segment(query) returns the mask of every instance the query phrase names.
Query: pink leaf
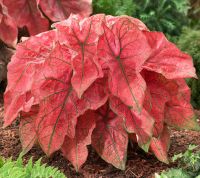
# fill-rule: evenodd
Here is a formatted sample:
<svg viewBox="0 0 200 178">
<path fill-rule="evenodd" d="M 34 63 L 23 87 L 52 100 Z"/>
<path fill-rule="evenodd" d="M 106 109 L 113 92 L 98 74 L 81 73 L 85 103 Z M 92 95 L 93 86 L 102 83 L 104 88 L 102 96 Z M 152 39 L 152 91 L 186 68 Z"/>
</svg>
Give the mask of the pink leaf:
<svg viewBox="0 0 200 178">
<path fill-rule="evenodd" d="M 141 21 L 140 20 L 133 17 L 131 17 L 126 15 L 118 16 L 114 16 L 108 15 L 105 17 L 106 23 L 106 25 L 109 27 L 113 27 L 111 26 L 117 22 L 117 21 L 121 21 L 121 19 L 126 19 L 130 22 L 134 24 L 136 26 L 137 26 L 138 29 L 141 30 L 149 31 L 145 24 Z"/>
<path fill-rule="evenodd" d="M 167 102 L 165 110 L 165 122 L 170 126 L 180 129 L 184 129 L 195 130 L 199 131 L 200 129 L 200 127 L 196 119 L 197 119 L 195 115 L 194 111 L 190 103 L 190 90 L 186 83 L 184 79 L 178 79 L 180 80 L 176 80 L 176 82 L 178 89 L 178 90 L 175 96 L 174 94 L 169 102 Z"/>
<path fill-rule="evenodd" d="M 106 24 L 109 28 L 113 26 L 112 25 L 116 23 L 117 21 L 121 21 L 121 19 L 126 19 L 130 22 L 134 24 L 136 26 L 137 26 L 138 29 L 141 30 L 149 31 L 145 24 L 141 21 L 138 19 L 125 15 L 119 16 L 115 16 L 107 15 L 105 18 Z"/>
<path fill-rule="evenodd" d="M 143 109 L 141 113 L 139 114 L 138 114 L 134 112 L 120 101 L 118 98 L 110 96 L 110 106 L 113 111 L 120 117 L 123 118 L 124 126 L 128 133 L 135 133 L 137 136 L 137 141 L 139 145 L 144 151 L 148 152 L 148 150 L 152 135 L 152 131 L 154 122 L 153 118 Z"/>
<path fill-rule="evenodd" d="M 35 123 L 35 118 L 37 117 L 39 106 L 37 105 L 38 106 L 33 106 L 33 107 L 30 112 L 26 113 L 22 113 L 20 117 L 19 135 L 22 146 L 23 151 L 24 155 L 26 153 L 33 147 L 37 140 L 35 128 L 34 121 Z"/>
<path fill-rule="evenodd" d="M 15 47 L 17 42 L 17 34 L 18 32 L 17 27 L 15 23 L 12 18 L 8 15 L 6 5 L 5 7 L 1 1 L 0 4 L 0 39 L 5 43 L 10 46 Z"/>
<path fill-rule="evenodd" d="M 70 84 L 69 85 L 70 78 L 68 78 L 64 75 L 63 77 L 58 80 L 54 79 L 45 81 L 43 85 L 41 90 L 41 95 L 43 98 L 40 105 L 40 110 L 38 116 L 36 120 L 37 133 L 39 142 L 41 146 L 47 155 L 51 155 L 55 151 L 59 149 L 63 143 L 66 135 L 72 139 L 75 135 L 75 128 L 78 116 L 82 115 L 86 110 L 90 109 L 94 109 L 94 110 L 98 108 L 106 102 L 107 98 L 107 94 L 104 94 L 104 89 L 103 91 L 104 86 L 100 83 L 94 83 L 83 96 L 80 100 L 77 95 Z"/>
<path fill-rule="evenodd" d="M 87 145 L 90 145 L 91 143 L 91 138 L 92 132 L 95 126 L 95 122 L 96 118 L 95 117 L 95 113 L 91 111 L 87 111 L 86 113 L 78 118 L 78 120 L 76 128 L 76 133 L 74 138 L 66 137 L 61 149 L 64 155 L 73 165 L 76 169 L 78 171 L 83 164 L 84 164 L 87 159 L 88 154 Z"/>
<path fill-rule="evenodd" d="M 169 163 L 168 158 L 168 157 L 167 153 L 169 148 L 170 142 L 170 133 L 167 127 L 165 126 L 162 133 L 160 137 L 158 138 L 153 137 L 151 143 L 150 147 L 152 152 L 153 152 L 158 159 L 163 162 L 168 164 Z"/>
<path fill-rule="evenodd" d="M 31 92 L 33 84 L 38 79 L 39 81 L 37 73 L 39 73 L 39 66 L 41 66 L 48 57 L 51 50 L 54 44 L 55 36 L 55 31 L 50 31 L 38 36 L 32 37 L 22 43 L 18 44 L 16 53 L 12 58 L 8 66 L 8 85 L 5 92 L 4 96 L 5 114 L 4 118 L 5 122 L 4 121 L 4 126 L 10 125 L 15 118 L 16 118 L 20 111 L 28 112 L 33 104 L 37 104 Z M 36 74 L 36 79 L 35 77 Z"/>
<path fill-rule="evenodd" d="M 188 55 L 180 51 L 173 43 L 169 42 L 163 34 L 159 32 L 149 32 L 145 31 L 144 33 L 152 50 L 152 53 L 148 60 L 145 63 L 143 67 L 144 68 L 148 70 L 160 73 L 166 77 L 167 79 L 184 78 L 196 77 L 195 70 L 194 66 L 193 65 L 192 58 Z"/>
<path fill-rule="evenodd" d="M 38 116 L 36 120 L 36 128 L 37 132 L 38 140 L 41 146 L 47 155 L 50 155 L 61 147 L 64 141 L 65 136 L 72 138 L 75 136 L 75 130 L 77 119 L 79 116 L 83 114 L 86 110 L 91 109 L 95 110 L 105 103 L 107 101 L 106 82 L 105 78 L 97 80 L 93 83 L 83 95 L 81 99 L 79 99 L 76 93 L 71 84 L 72 69 L 70 63 L 71 59 L 71 55 L 69 53 L 68 48 L 62 46 L 58 43 L 52 52 L 48 60 L 46 60 L 41 72 L 44 79 L 40 79 L 36 84 L 34 92 L 36 96 L 39 96 L 40 104 L 40 108 Z"/>
<path fill-rule="evenodd" d="M 43 0 L 41 1 L 37 1 L 39 4 L 42 10 L 48 17 L 50 19 L 53 21 L 59 21 L 67 19 L 71 13 L 76 14 L 78 14 L 82 16 L 89 16 L 92 12 L 92 0 Z"/>
<path fill-rule="evenodd" d="M 103 159 L 107 162 L 120 169 L 124 170 L 127 157 L 127 154 L 128 136 L 123 127 L 122 123 L 122 119 L 115 115 L 109 108 L 108 104 L 107 104 L 103 106 L 103 107 L 96 111 L 96 127 L 93 132 L 92 135 L 92 145 L 97 152 L 101 157 Z"/>
<path fill-rule="evenodd" d="M 132 24 L 133 23 L 141 30 L 149 31 L 149 30 L 145 24 L 143 22 L 136 18 L 126 16 L 131 20 Z"/>
<path fill-rule="evenodd" d="M 162 78 L 160 74 L 155 73 L 146 71 L 143 71 L 143 76 L 147 84 L 146 96 L 144 102 L 144 107 L 147 112 L 153 117 L 155 121 L 154 125 L 153 134 L 154 137 L 159 137 L 159 136 L 162 132 L 164 124 L 164 114 L 165 106 L 166 102 L 170 100 L 170 95 L 165 87 L 166 83 L 165 84 L 161 83 Z"/>
<path fill-rule="evenodd" d="M 37 6 L 37 4 L 35 0 L 4 0 L 4 3 L 8 10 L 9 15 L 14 19 L 17 25 L 17 26 L 21 28 L 25 26 L 27 27 L 30 34 L 30 35 L 34 35 L 45 31 L 49 29 L 49 24 L 48 20 L 44 17 Z"/>
<path fill-rule="evenodd" d="M 96 54 L 97 48 L 98 35 L 96 31 L 97 28 L 95 24 L 96 23 L 96 18 L 90 18 L 80 21 L 75 18 L 77 16 L 70 16 L 70 19 L 67 20 L 70 21 L 70 26 L 66 25 L 68 24 L 59 23 L 55 25 L 58 30 L 59 38 L 61 42 L 62 40 L 64 44 L 68 44 L 73 51 L 72 56 L 72 66 L 73 68 L 72 85 L 74 89 L 77 93 L 80 99 L 82 95 L 94 81 L 98 78 L 99 78 L 103 77 L 102 70 L 99 64 L 98 63 Z M 102 17 L 101 17 L 99 21 L 100 22 Z M 67 33 L 68 35 L 65 34 Z"/>
<path fill-rule="evenodd" d="M 112 30 L 108 28 L 105 24 L 103 26 L 104 30 L 104 34 L 100 37 L 98 47 L 98 54 L 102 61 L 106 63 L 110 71 L 109 87 L 112 94 L 118 97 L 127 105 L 131 107 L 135 111 L 139 113 L 142 109 L 143 101 L 144 97 L 144 93 L 146 89 L 146 85 L 143 79 L 138 72 L 141 70 L 142 65 L 149 55 L 150 53 L 145 36 L 143 34 L 134 23 L 133 23 L 127 18 L 122 18 L 113 25 Z"/>
<path fill-rule="evenodd" d="M 159 89 L 161 93 L 162 91 L 162 104 L 160 103 L 159 105 L 161 108 L 160 112 L 155 104 L 154 106 L 151 102 L 153 110 L 149 113 L 151 114 L 155 117 L 157 130 L 163 125 L 163 119 L 162 114 L 164 113 L 164 118 L 164 122 L 173 127 L 186 129 L 199 130 L 199 126 L 195 120 L 195 115 L 193 111 L 192 107 L 190 103 L 190 90 L 186 83 L 184 79 L 169 80 L 160 74 L 158 74 L 154 72 L 148 72 L 146 71 L 142 74 L 146 73 L 145 76 L 145 81 L 154 87 L 152 88 L 152 92 L 156 93 L 156 90 L 158 95 Z M 164 112 L 163 111 L 163 106 L 164 104 L 165 108 Z M 159 112 L 155 113 L 154 114 L 154 110 L 156 110 Z M 154 101 L 156 99 L 155 95 L 154 97 Z M 148 99 L 148 101 L 152 101 L 150 100 Z M 148 105 L 148 103 L 145 104 Z M 155 136 L 157 135 L 156 133 Z"/>
</svg>

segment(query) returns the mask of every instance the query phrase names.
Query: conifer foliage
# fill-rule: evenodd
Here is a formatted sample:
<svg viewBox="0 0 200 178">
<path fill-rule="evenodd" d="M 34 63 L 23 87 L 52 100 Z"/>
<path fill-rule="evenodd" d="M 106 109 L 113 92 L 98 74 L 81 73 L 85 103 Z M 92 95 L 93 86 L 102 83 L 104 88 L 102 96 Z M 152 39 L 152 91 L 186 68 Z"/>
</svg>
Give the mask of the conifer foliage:
<svg viewBox="0 0 200 178">
<path fill-rule="evenodd" d="M 175 45 L 168 41 L 161 32 L 150 32 L 144 24 L 137 19 L 126 16 L 113 17 L 101 14 L 85 18 L 72 14 L 67 20 L 54 24 L 55 29 L 31 37 L 25 41 L 18 44 L 16 52 L 8 66 L 8 85 L 4 96 L 5 110 L 4 127 L 9 126 L 19 115 L 20 121 L 20 137 L 24 153 L 28 152 L 37 141 L 45 153 L 49 155 L 60 149 L 63 154 L 74 166 L 78 171 L 86 160 L 88 154 L 87 145 L 91 145 L 104 160 L 120 169 L 125 169 L 127 154 L 128 139 L 132 137 L 145 152 L 152 151 L 160 161 L 168 162 L 167 155 L 170 139 L 170 128 L 199 130 L 190 102 L 190 91 L 183 78 L 196 77 L 195 70 L 190 56 L 180 51 Z"/>
</svg>

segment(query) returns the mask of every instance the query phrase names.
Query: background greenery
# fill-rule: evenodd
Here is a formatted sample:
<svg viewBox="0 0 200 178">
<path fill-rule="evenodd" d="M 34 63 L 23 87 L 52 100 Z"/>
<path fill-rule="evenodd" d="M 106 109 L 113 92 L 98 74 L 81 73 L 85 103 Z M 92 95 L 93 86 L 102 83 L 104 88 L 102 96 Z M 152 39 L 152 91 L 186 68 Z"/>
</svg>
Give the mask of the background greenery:
<svg viewBox="0 0 200 178">
<path fill-rule="evenodd" d="M 190 87 L 191 87 L 192 95 L 192 101 L 191 101 L 195 109 L 200 109 L 200 34 L 200 30 L 194 30 L 190 28 L 185 28 L 187 29 L 184 29 L 177 43 L 180 48 L 184 51 L 191 55 L 193 57 L 193 61 L 196 69 L 197 76 L 199 79 L 188 79 L 187 82 Z"/>
</svg>

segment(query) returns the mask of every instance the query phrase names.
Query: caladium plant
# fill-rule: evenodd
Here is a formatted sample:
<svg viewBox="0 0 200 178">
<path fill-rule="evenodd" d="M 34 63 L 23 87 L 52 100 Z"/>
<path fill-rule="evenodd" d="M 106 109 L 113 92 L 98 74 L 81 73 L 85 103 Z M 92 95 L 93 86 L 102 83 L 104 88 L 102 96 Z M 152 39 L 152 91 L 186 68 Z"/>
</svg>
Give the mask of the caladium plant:
<svg viewBox="0 0 200 178">
<path fill-rule="evenodd" d="M 16 28 L 21 28 L 26 27 L 30 35 L 34 35 L 48 30 L 51 22 L 54 22 L 64 20 L 69 17 L 70 13 L 78 14 L 84 17 L 89 16 L 92 12 L 92 0 L 75 0 L 77 1 L 71 0 L 0 0 L 0 39 L 8 45 L 14 47 L 16 46 L 17 39 L 18 33 L 18 29 Z"/>
<path fill-rule="evenodd" d="M 4 127 L 8 126 L 18 117 L 20 121 L 20 137 L 24 153 L 28 152 L 34 144 L 39 143 L 44 152 L 49 155 L 60 149 L 63 154 L 74 166 L 78 171 L 86 160 L 88 155 L 87 145 L 91 145 L 104 160 L 120 169 L 124 169 L 127 157 L 127 149 L 129 140 L 136 142 L 144 150 L 153 152 L 160 161 L 168 162 L 167 153 L 170 142 L 170 127 L 182 129 L 200 130 L 199 126 L 195 119 L 195 115 L 190 104 L 190 91 L 183 78 L 196 77 L 195 70 L 190 56 L 180 51 L 175 45 L 168 41 L 161 32 L 150 32 L 144 24 L 137 19 L 126 16 L 113 17 L 100 14 L 85 18 L 72 14 L 68 19 L 54 24 L 54 29 L 31 37 L 25 41 L 18 44 L 16 52 L 8 66 L 8 85 L 4 96 L 5 110 Z"/>
</svg>

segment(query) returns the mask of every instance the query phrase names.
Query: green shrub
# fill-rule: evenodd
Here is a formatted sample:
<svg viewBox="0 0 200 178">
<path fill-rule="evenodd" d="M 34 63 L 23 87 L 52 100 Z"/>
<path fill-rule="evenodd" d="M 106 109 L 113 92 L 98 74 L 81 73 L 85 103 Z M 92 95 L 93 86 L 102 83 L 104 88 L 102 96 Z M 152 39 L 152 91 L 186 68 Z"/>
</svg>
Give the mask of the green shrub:
<svg viewBox="0 0 200 178">
<path fill-rule="evenodd" d="M 194 64 L 196 69 L 197 75 L 199 79 L 188 79 L 187 82 L 190 87 L 192 91 L 192 98 L 191 102 L 192 102 L 194 108 L 199 109 L 200 109 L 200 30 L 193 30 L 188 28 L 184 30 L 177 43 L 180 49 L 186 52 L 192 56 L 193 58 Z"/>
<path fill-rule="evenodd" d="M 24 167 L 22 159 L 22 155 L 20 155 L 16 162 L 11 159 L 8 159 L 6 160 L 2 158 L 0 158 L 0 178 L 65 178 L 64 174 L 61 173 L 58 169 L 51 167 L 46 166 L 46 164 L 41 164 L 41 159 L 40 159 L 33 164 L 32 159 L 32 157 Z"/>
<path fill-rule="evenodd" d="M 190 19 L 190 26 L 194 29 L 200 29 L 200 20 L 199 22 L 200 14 L 200 0 L 190 0 L 191 7 L 189 11 L 188 15 Z"/>
<path fill-rule="evenodd" d="M 153 0 L 155 1 L 149 0 L 95 0 L 93 1 L 94 13 L 103 13 L 113 15 L 126 15 L 133 16 L 142 20 L 150 29 L 151 30 L 161 31 L 165 33 L 166 34 L 173 36 L 179 35 L 181 32 L 182 27 L 188 23 L 187 14 L 189 8 L 190 8 L 188 0 Z"/>
<path fill-rule="evenodd" d="M 195 151 L 197 148 L 198 147 L 194 145 L 190 145 L 188 149 L 184 152 L 186 153 L 180 153 L 174 156 L 172 159 L 173 162 L 178 162 L 178 168 L 173 168 L 167 171 L 163 171 L 160 175 L 156 173 L 155 176 L 155 178 L 193 178 L 200 178 L 200 151 Z"/>
<path fill-rule="evenodd" d="M 95 14 L 100 13 L 104 13 L 108 15 L 125 15 L 125 14 L 130 16 L 135 13 L 136 9 L 136 4 L 132 2 L 134 1 L 132 0 L 93 0 L 93 10 Z"/>
</svg>

